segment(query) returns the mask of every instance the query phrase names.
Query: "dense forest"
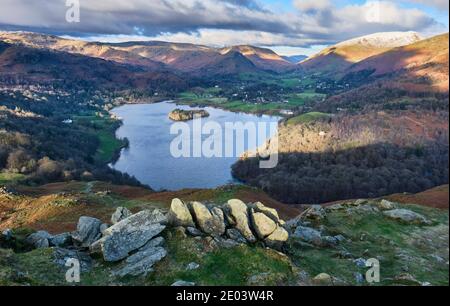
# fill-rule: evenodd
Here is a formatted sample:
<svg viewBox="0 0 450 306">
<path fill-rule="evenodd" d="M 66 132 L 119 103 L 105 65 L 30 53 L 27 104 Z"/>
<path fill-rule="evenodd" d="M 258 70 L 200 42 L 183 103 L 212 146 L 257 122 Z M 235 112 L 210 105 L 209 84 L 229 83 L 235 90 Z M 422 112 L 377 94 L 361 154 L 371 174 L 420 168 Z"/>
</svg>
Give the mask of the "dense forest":
<svg viewBox="0 0 450 306">
<path fill-rule="evenodd" d="M 233 166 L 233 176 L 251 185 L 261 188 L 281 201 L 295 204 L 322 203 L 353 198 L 369 198 L 404 192 L 419 192 L 440 185 L 448 183 L 449 155 L 447 115 L 396 112 L 395 114 L 376 114 L 334 118 L 308 124 L 288 125 L 280 129 L 280 146 L 279 165 L 274 169 L 260 169 L 258 158 L 242 159 Z M 417 124 L 429 121 L 433 117 L 435 122 L 429 123 L 427 128 L 418 129 Z"/>
</svg>

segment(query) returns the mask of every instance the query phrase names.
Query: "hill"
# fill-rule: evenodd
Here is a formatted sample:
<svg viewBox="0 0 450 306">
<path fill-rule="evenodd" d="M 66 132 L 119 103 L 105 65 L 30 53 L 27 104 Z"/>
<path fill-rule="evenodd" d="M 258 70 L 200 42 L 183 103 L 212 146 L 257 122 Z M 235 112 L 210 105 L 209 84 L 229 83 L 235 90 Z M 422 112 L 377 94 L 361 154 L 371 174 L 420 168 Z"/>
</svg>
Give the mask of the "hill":
<svg viewBox="0 0 450 306">
<path fill-rule="evenodd" d="M 448 92 L 449 88 L 449 34 L 446 33 L 405 46 L 394 48 L 381 54 L 373 56 L 354 65 L 347 72 L 347 77 L 363 73 L 369 78 L 379 79 L 384 77 L 388 78 L 390 84 L 388 86 L 395 86 L 409 90 L 416 91 L 433 91 Z"/>
<path fill-rule="evenodd" d="M 244 72 L 249 72 L 248 62 L 242 60 L 242 56 L 253 63 L 257 69 L 252 68 L 255 73 L 260 71 L 283 72 L 298 69 L 295 65 L 283 59 L 271 50 L 249 46 L 236 46 L 218 49 L 200 45 L 154 41 L 142 42 L 109 43 L 89 42 L 61 38 L 56 36 L 24 32 L 0 32 L 0 40 L 10 43 L 23 44 L 29 47 L 53 50 L 78 54 L 94 57 L 125 64 L 140 66 L 152 71 L 158 71 L 170 69 L 183 72 L 195 73 L 201 75 L 214 70 L 214 74 L 229 74 L 231 70 L 217 70 L 218 66 L 225 61 L 235 67 L 235 73 Z M 241 57 L 228 55 L 239 52 Z M 236 62 L 231 63 L 235 58 Z"/>
<path fill-rule="evenodd" d="M 389 32 L 387 33 L 378 33 L 349 40 L 330 47 L 300 63 L 301 67 L 310 73 L 331 74 L 339 74 L 354 64 L 373 56 L 383 53 L 393 48 L 407 45 L 421 40 L 421 38 L 416 32 Z"/>
<path fill-rule="evenodd" d="M 131 88 L 151 91 L 161 89 L 185 88 L 187 84 L 183 79 L 172 73 L 166 72 L 154 72 L 97 58 L 57 51 L 29 47 L 18 44 L 11 44 L 0 41 L 0 81 L 7 84 L 49 84 L 56 87 L 60 85 L 84 88 L 103 88 L 126 89 Z"/>
</svg>

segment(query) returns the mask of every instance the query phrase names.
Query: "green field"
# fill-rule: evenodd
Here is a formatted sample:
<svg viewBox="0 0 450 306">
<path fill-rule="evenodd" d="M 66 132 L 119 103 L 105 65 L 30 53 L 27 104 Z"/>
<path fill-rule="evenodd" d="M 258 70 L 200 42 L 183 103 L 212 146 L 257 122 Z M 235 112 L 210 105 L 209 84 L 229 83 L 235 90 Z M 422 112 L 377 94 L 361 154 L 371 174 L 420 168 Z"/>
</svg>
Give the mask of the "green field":
<svg viewBox="0 0 450 306">
<path fill-rule="evenodd" d="M 25 178 L 25 175 L 16 173 L 4 172 L 0 172 L 0 185 L 10 184 L 11 183 L 15 183 Z"/>
<path fill-rule="evenodd" d="M 102 117 L 95 115 L 88 116 L 74 116 L 74 122 L 85 127 L 98 138 L 99 142 L 99 147 L 95 156 L 95 160 L 102 163 L 108 163 L 112 161 L 117 153 L 122 148 L 126 145 L 126 141 L 122 140 L 116 138 L 115 133 L 116 130 L 119 126 L 119 121 L 111 119 L 107 117 Z"/>
</svg>

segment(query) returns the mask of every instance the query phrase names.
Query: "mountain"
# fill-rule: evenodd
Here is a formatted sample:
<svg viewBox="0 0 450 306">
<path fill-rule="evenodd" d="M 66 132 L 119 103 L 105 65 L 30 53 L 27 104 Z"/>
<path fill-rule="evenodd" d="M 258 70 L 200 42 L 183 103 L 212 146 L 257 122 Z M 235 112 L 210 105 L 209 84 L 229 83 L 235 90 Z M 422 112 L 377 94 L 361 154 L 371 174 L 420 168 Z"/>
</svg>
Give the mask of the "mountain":
<svg viewBox="0 0 450 306">
<path fill-rule="evenodd" d="M 283 59 L 291 63 L 296 64 L 297 64 L 309 58 L 305 55 L 294 55 L 292 56 L 282 56 Z"/>
<path fill-rule="evenodd" d="M 41 84 L 82 86 L 119 89 L 123 88 L 154 89 L 164 88 L 168 89 L 183 88 L 188 84 L 180 77 L 170 72 L 154 72 L 97 58 L 64 52 L 33 48 L 17 44 L 11 44 L 0 41 L 0 82 L 10 84 Z"/>
<path fill-rule="evenodd" d="M 395 85 L 414 90 L 419 90 L 423 91 L 434 90 L 448 92 L 449 88 L 449 34 L 447 33 L 404 46 L 392 49 L 381 54 L 371 57 L 356 64 L 349 68 L 348 75 L 366 72 L 373 78 L 389 77 L 389 81 L 391 86 Z"/>
<path fill-rule="evenodd" d="M 282 72 L 297 69 L 295 65 L 284 59 L 271 50 L 249 46 L 236 46 L 219 49 L 200 45 L 154 41 L 146 42 L 106 43 L 90 42 L 61 38 L 56 36 L 24 32 L 0 32 L 0 40 L 10 43 L 21 44 L 35 48 L 47 49 L 95 57 L 120 63 L 139 66 L 154 71 L 161 71 L 169 69 L 187 73 L 202 74 L 209 70 L 215 74 L 221 74 L 222 70 L 213 70 L 224 61 L 229 63 L 233 58 L 238 61 L 230 65 L 237 68 L 240 63 L 245 66 L 234 71 L 249 71 L 248 61 L 242 61 L 243 56 L 254 65 L 252 72 L 268 71 L 273 72 Z M 230 53 L 240 53 L 242 57 L 229 56 Z M 233 69 L 223 69 L 225 75 Z"/>
<path fill-rule="evenodd" d="M 231 52 L 237 52 L 241 54 L 251 61 L 258 69 L 279 72 L 284 72 L 290 70 L 294 70 L 295 66 L 292 65 L 292 63 L 286 60 L 277 54 L 273 51 L 269 49 L 259 48 L 251 46 L 245 45 L 240 45 L 242 46 L 237 46 L 220 49 L 220 54 L 225 55 Z"/>
<path fill-rule="evenodd" d="M 334 74 L 344 71 L 354 64 L 373 56 L 381 54 L 393 48 L 408 45 L 419 41 L 422 39 L 418 33 L 412 32 L 388 32 L 384 33 L 378 33 L 349 40 L 340 43 L 325 49 L 316 55 L 300 63 L 302 68 L 311 73 Z"/>
</svg>

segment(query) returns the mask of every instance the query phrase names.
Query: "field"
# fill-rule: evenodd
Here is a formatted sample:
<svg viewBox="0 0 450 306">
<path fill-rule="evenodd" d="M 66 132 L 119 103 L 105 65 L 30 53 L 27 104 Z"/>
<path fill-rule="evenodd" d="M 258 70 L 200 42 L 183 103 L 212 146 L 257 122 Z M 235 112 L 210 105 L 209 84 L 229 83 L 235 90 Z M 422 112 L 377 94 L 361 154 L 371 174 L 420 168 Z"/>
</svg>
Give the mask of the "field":
<svg viewBox="0 0 450 306">
<path fill-rule="evenodd" d="M 89 132 L 93 134 L 98 138 L 99 142 L 99 147 L 95 157 L 95 160 L 101 163 L 108 163 L 115 159 L 120 150 L 127 145 L 127 140 L 121 140 L 116 138 L 115 133 L 116 129 L 120 126 L 120 122 L 116 120 L 111 119 L 107 117 L 101 117 L 97 115 L 87 115 L 85 116 L 76 116 L 74 119 L 75 124 L 78 124 L 86 128 Z"/>
<path fill-rule="evenodd" d="M 23 174 L 14 173 L 6 172 L 0 172 L 0 185 L 5 185 L 11 183 L 15 183 L 19 181 L 25 177 Z"/>
</svg>

